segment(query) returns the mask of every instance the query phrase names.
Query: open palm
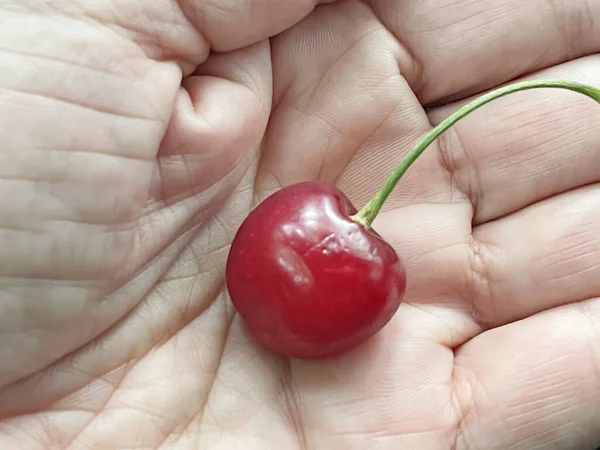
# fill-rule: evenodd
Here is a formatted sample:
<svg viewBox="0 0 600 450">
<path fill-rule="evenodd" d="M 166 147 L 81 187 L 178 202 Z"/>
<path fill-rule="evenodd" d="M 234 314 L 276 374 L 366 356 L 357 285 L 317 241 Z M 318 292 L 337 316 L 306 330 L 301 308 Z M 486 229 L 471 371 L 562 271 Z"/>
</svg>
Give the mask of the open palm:
<svg viewBox="0 0 600 450">
<path fill-rule="evenodd" d="M 600 5 L 597 1 L 385 0 L 332 2 L 256 0 L 172 0 L 121 2 L 0 2 L 0 239 L 0 449 L 344 449 L 593 449 L 600 444 L 600 106 L 572 92 L 545 89 L 516 94 L 494 102 L 461 121 L 427 150 L 397 187 L 373 226 L 403 256 L 409 277 L 406 300 L 392 321 L 374 338 L 349 354 L 323 361 L 286 360 L 264 350 L 250 338 L 227 297 L 223 276 L 228 246 L 238 226 L 255 204 L 284 185 L 315 178 L 337 183 L 359 208 L 366 202 L 405 153 L 429 129 L 470 96 L 523 76 L 561 78 L 599 85 Z"/>
</svg>

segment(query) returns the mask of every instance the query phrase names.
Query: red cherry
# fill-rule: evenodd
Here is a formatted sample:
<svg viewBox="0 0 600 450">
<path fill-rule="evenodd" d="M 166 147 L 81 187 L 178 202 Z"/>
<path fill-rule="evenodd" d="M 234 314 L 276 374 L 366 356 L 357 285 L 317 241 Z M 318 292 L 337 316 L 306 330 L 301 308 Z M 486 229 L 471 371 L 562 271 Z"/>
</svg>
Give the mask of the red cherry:
<svg viewBox="0 0 600 450">
<path fill-rule="evenodd" d="M 395 252 L 370 226 L 388 197 L 405 172 L 437 137 L 466 115 L 493 100 L 515 92 L 537 88 L 560 88 L 580 93 L 600 103 L 600 89 L 570 81 L 554 80 L 532 80 L 507 85 L 483 95 L 460 108 L 423 136 L 407 154 L 368 203 L 358 212 L 342 192 L 330 184 L 315 182 L 300 183 L 283 189 L 268 198 L 253 211 L 238 230 L 231 247 L 226 270 L 227 285 L 231 299 L 253 336 L 266 347 L 285 356 L 304 358 L 322 358 L 343 352 L 369 339 L 389 321 L 398 308 L 405 294 L 406 282 L 405 267 Z"/>
<path fill-rule="evenodd" d="M 285 356 L 301 358 L 320 358 L 334 355 L 349 349 L 365 341 L 379 331 L 391 318 L 398 308 L 405 292 L 406 276 L 404 266 L 392 247 L 375 232 L 354 221 L 349 217 L 357 212 L 347 197 L 335 186 L 319 182 L 304 182 L 284 188 L 263 201 L 247 218 L 239 229 L 231 246 L 226 272 L 228 290 L 233 303 L 253 336 L 268 349 Z"/>
</svg>

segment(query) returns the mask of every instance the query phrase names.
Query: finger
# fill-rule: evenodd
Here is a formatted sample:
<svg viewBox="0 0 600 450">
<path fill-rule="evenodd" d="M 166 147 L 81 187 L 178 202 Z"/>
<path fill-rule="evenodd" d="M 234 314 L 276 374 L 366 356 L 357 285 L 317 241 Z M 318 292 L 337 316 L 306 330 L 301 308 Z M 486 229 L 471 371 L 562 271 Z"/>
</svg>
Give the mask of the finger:
<svg viewBox="0 0 600 450">
<path fill-rule="evenodd" d="M 440 138 L 438 142 L 444 157 L 446 167 L 451 175 L 453 188 L 470 197 L 475 207 L 474 222 L 481 223 L 503 216 L 544 198 L 600 180 L 600 122 L 600 105 L 580 94 L 556 89 L 539 89 L 508 96 L 490 103 L 463 119 Z M 553 78 L 573 80 L 600 87 L 600 54 L 565 64 L 542 72 L 530 78 L 542 79 Z M 429 116 L 437 123 L 460 105 L 455 105 L 434 110 Z"/>
<path fill-rule="evenodd" d="M 0 370 L 0 385 L 11 382 L 43 368 L 94 338 L 130 309 L 136 300 L 135 295 L 125 295 L 108 306 L 103 300 L 132 270 L 129 259 L 135 238 L 133 226 L 143 208 L 152 171 L 152 163 L 168 121 L 171 103 L 179 84 L 177 71 L 139 58 L 139 49 L 110 33 L 103 27 L 57 14 L 35 13 L 26 9 L 36 2 L 3 2 L 0 11 L 2 22 L 0 30 L 0 194 L 2 198 L 0 209 L 0 330 L 0 359 L 7 362 Z"/>
<path fill-rule="evenodd" d="M 475 320 L 484 327 L 496 327 L 560 305 L 593 297 L 600 296 L 600 238 L 598 232 L 600 221 L 600 182 L 547 200 L 506 218 L 474 228 L 472 244 L 463 246 L 462 256 L 454 247 L 455 262 L 448 261 L 443 265 L 449 268 L 448 272 L 439 274 L 439 284 L 456 291 L 464 303 L 464 308 L 471 311 Z"/>
<path fill-rule="evenodd" d="M 535 448 L 550 448 L 558 450 L 581 449 L 593 449 L 600 446 L 600 317 L 600 299 L 594 299 L 543 313 L 525 320 L 486 332 L 472 340 L 457 351 L 454 372 L 457 402 L 463 414 L 462 424 L 456 445 L 457 449 L 484 448 L 488 450 L 502 449 L 527 450 Z"/>
<path fill-rule="evenodd" d="M 170 123 L 158 154 L 158 168 L 153 185 L 153 200 L 162 204 L 169 204 L 197 194 L 218 183 L 220 192 L 228 192 L 235 186 L 254 158 L 265 130 L 271 108 L 272 84 L 269 44 L 264 41 L 240 50 L 223 54 L 212 54 L 207 61 L 198 68 L 192 76 L 185 78 L 176 100 Z"/>
<path fill-rule="evenodd" d="M 320 3 L 329 3 L 333 0 L 303 0 L 291 2 L 282 2 L 277 0 L 184 0 L 179 2 L 186 16 L 199 28 L 210 43 L 215 51 L 224 52 L 243 47 L 277 34 L 293 25 L 309 13 Z"/>
<path fill-rule="evenodd" d="M 337 181 L 354 202 L 362 204 L 381 182 L 380 167 L 367 164 L 372 154 L 397 153 L 397 146 L 405 148 L 429 127 L 428 120 L 404 79 L 398 75 L 398 65 L 410 66 L 409 60 L 390 34 L 380 24 L 368 7 L 358 2 L 344 2 L 319 8 L 299 25 L 272 40 L 272 50 L 274 81 L 274 106 L 262 153 L 260 187 L 265 192 L 299 181 L 316 178 L 332 182 Z M 351 161 L 349 171 L 345 170 Z"/>
<path fill-rule="evenodd" d="M 164 251 L 165 243 L 175 243 L 179 249 L 190 243 L 181 236 L 203 225 L 203 230 L 209 230 L 211 246 L 221 247 L 233 237 L 233 228 L 251 208 L 252 196 L 242 192 L 251 190 L 254 173 L 252 169 L 269 116 L 271 101 L 271 74 L 268 42 L 264 41 L 243 49 L 223 54 L 212 54 L 194 75 L 186 78 L 176 100 L 170 123 L 159 150 L 154 177 L 152 181 L 148 205 L 140 222 L 139 233 L 134 255 L 140 261 L 150 261 Z M 223 216 L 225 209 L 237 211 L 235 215 L 227 220 Z M 222 268 L 221 264 L 214 266 L 214 253 L 211 257 L 211 268 Z M 225 207 L 228 201 L 235 201 L 235 207 Z"/>
<path fill-rule="evenodd" d="M 600 49 L 600 2 L 593 0 L 536 0 L 524 2 L 519 0 L 507 0 L 500 2 L 493 0 L 431 0 L 412 2 L 393 0 L 371 0 L 374 9 L 382 21 L 406 46 L 419 62 L 421 69 L 409 82 L 414 87 L 423 103 L 435 102 L 448 97 L 463 97 L 508 81 L 524 74 L 596 52 Z"/>
<path fill-rule="evenodd" d="M 154 59 L 180 62 L 188 71 L 205 60 L 211 50 L 219 52 L 227 52 L 251 45 L 283 31 L 306 16 L 317 4 L 330 2 L 332 0 L 299 0 L 291 2 L 283 2 L 275 0 L 161 0 L 160 1 L 122 2 L 118 7 L 108 8 L 104 2 L 64 2 L 56 7 L 62 12 L 74 16 L 82 16 L 105 25 L 112 25 L 116 33 L 136 42 L 146 55 Z"/>
</svg>

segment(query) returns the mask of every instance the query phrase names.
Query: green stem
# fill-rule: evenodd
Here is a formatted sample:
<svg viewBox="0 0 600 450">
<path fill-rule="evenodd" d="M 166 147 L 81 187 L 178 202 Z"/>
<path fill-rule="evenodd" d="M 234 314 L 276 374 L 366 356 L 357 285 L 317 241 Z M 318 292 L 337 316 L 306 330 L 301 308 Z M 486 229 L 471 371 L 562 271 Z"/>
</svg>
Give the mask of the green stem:
<svg viewBox="0 0 600 450">
<path fill-rule="evenodd" d="M 377 193 L 357 214 L 353 215 L 351 219 L 364 226 L 369 228 L 386 200 L 406 171 L 433 141 L 462 118 L 482 106 L 494 100 L 515 92 L 538 88 L 561 88 L 577 92 L 585 95 L 600 103 L 600 90 L 589 86 L 569 81 L 555 80 L 537 80 L 520 82 L 505 86 L 485 94 L 459 109 L 426 134 L 410 151 L 391 174 Z"/>
</svg>

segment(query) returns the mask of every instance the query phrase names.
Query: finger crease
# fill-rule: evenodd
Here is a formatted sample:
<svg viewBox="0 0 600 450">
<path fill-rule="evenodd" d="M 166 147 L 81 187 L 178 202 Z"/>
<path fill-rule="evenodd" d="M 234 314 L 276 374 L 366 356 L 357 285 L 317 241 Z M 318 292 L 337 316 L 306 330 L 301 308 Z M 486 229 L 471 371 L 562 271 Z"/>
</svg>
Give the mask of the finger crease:
<svg viewBox="0 0 600 450">
<path fill-rule="evenodd" d="M 306 436 L 306 432 L 299 403 L 293 390 L 293 376 L 289 359 L 285 358 L 282 363 L 280 380 L 281 386 L 281 396 L 284 412 L 299 444 L 299 450 L 308 450 L 308 445 Z"/>
<path fill-rule="evenodd" d="M 424 69 L 421 61 L 407 43 L 405 39 L 401 36 L 399 32 L 393 30 L 386 22 L 386 21 L 379 17 L 377 13 L 370 3 L 371 2 L 364 1 L 364 3 L 379 21 L 381 25 L 394 39 L 405 55 L 406 59 L 403 63 L 398 62 L 400 73 L 417 96 L 426 89 L 426 84 L 424 76 Z"/>
<path fill-rule="evenodd" d="M 465 272 L 466 280 L 466 285 L 465 294 L 467 302 L 471 307 L 471 316 L 475 322 L 484 329 L 489 329 L 494 320 L 497 315 L 496 310 L 498 303 L 493 289 L 494 281 L 497 278 L 492 257 L 490 248 L 485 244 L 472 235 L 467 244 L 467 249 L 468 255 L 466 259 L 468 265 Z"/>
<path fill-rule="evenodd" d="M 478 171 L 475 163 L 473 159 L 469 154 L 459 134 L 454 128 L 450 128 L 439 136 L 437 144 L 439 155 L 440 164 L 442 168 L 447 174 L 449 178 L 449 184 L 451 192 L 451 201 L 456 193 L 462 199 L 468 199 L 472 205 L 473 211 L 473 217 L 475 217 L 478 206 L 481 202 L 481 183 Z"/>
</svg>

